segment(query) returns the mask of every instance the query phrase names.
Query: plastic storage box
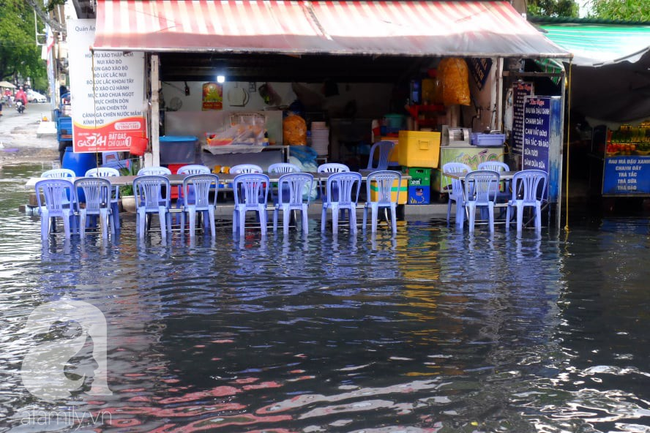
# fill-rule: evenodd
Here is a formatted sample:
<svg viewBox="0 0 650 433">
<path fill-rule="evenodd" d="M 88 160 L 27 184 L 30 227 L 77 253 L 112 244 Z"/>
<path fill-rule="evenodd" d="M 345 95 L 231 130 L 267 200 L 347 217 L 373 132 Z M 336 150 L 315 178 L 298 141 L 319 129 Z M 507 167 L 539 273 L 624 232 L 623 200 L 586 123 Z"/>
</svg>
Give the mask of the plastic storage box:
<svg viewBox="0 0 650 433">
<path fill-rule="evenodd" d="M 198 138 L 194 136 L 162 136 L 160 139 L 160 159 L 161 164 L 185 164 L 194 163 L 198 141 Z"/>
<path fill-rule="evenodd" d="M 408 186 L 408 179 L 402 179 L 401 183 L 398 188 L 397 180 L 394 181 L 391 189 L 391 193 L 392 199 L 395 199 L 399 191 L 399 195 L 397 198 L 397 204 L 407 204 Z M 372 202 L 378 200 L 379 190 L 377 183 L 371 183 L 370 188 L 370 198 Z"/>
<path fill-rule="evenodd" d="M 432 168 L 404 167 L 402 169 L 402 173 L 407 175 L 411 177 L 409 182 L 409 186 L 431 186 L 431 176 Z"/>
<path fill-rule="evenodd" d="M 409 131 L 399 131 L 398 157 L 398 161 L 400 165 L 408 167 L 417 167 L 434 168 L 438 167 L 440 154 L 440 142 L 441 134 L 437 132 Z"/>
<path fill-rule="evenodd" d="M 505 134 L 497 133 L 488 133 L 490 134 L 482 133 L 471 133 L 471 145 L 474 145 L 482 147 L 498 147 L 503 145 L 505 141 Z"/>
</svg>

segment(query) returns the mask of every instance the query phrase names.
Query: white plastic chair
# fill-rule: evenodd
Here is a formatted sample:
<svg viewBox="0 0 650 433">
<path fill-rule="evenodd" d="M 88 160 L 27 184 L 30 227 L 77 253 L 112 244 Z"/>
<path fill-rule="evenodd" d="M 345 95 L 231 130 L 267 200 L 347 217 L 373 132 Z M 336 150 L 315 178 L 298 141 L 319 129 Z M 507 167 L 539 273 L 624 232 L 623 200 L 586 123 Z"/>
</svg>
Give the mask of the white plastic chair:
<svg viewBox="0 0 650 433">
<path fill-rule="evenodd" d="M 548 180 L 548 173 L 542 170 L 534 169 L 527 169 L 515 173 L 512 180 L 512 197 L 508 202 L 506 217 L 506 228 L 508 231 L 511 220 L 511 209 L 516 207 L 516 217 L 517 231 L 521 232 L 523 228 L 524 209 L 528 207 L 532 208 L 534 213 L 535 225 L 536 231 L 541 231 L 541 211 L 542 203 L 545 199 Z"/>
<path fill-rule="evenodd" d="M 262 174 L 263 170 L 260 166 L 253 164 L 241 164 L 230 167 L 230 173 L 235 174 L 244 174 L 253 173 Z"/>
<path fill-rule="evenodd" d="M 391 223 L 392 233 L 395 234 L 397 230 L 397 215 L 397 205 L 399 198 L 399 187 L 401 184 L 401 173 L 396 171 L 384 170 L 372 172 L 368 176 L 366 182 L 367 195 L 368 199 L 364 207 L 362 229 L 366 228 L 368 210 L 370 209 L 371 213 L 371 233 L 377 232 L 378 218 L 378 213 L 380 208 L 390 210 L 391 216 Z M 395 184 L 397 187 L 397 193 L 393 197 L 392 190 Z M 371 200 L 372 195 L 376 195 L 376 200 Z M 376 194 L 371 194 L 374 188 Z"/>
<path fill-rule="evenodd" d="M 464 197 L 463 195 L 464 205 L 468 214 L 469 231 L 473 232 L 475 227 L 476 213 L 477 209 L 483 208 L 487 209 L 488 215 L 488 223 L 490 232 L 494 232 L 494 207 L 499 189 L 500 176 L 498 172 L 489 170 L 477 170 L 469 172 L 465 177 L 464 182 Z"/>
<path fill-rule="evenodd" d="M 327 219 L 327 211 L 331 209 L 332 217 L 332 229 L 333 233 L 338 233 L 339 211 L 349 211 L 349 217 L 350 231 L 356 233 L 357 229 L 356 224 L 356 209 L 362 178 L 362 174 L 355 172 L 340 172 L 331 174 L 327 179 L 325 199 L 322 204 L 321 227 L 321 231 L 324 233 Z M 336 194 L 332 193 L 336 190 Z"/>
<path fill-rule="evenodd" d="M 137 174 L 138 176 L 145 175 L 163 175 L 161 176 L 168 175 L 172 175 L 171 170 L 165 167 L 159 166 L 155 167 L 145 167 L 140 169 Z"/>
<path fill-rule="evenodd" d="M 277 230 L 278 215 L 280 210 L 282 210 L 283 216 L 283 233 L 287 235 L 289 228 L 289 222 L 292 211 L 300 211 L 302 220 L 302 229 L 305 234 L 308 230 L 308 209 L 310 202 L 309 194 L 307 194 L 307 200 L 303 199 L 305 191 L 311 191 L 313 183 L 313 175 L 309 173 L 286 173 L 279 178 L 278 185 L 278 196 L 275 204 L 273 216 L 273 231 Z"/>
<path fill-rule="evenodd" d="M 253 211 L 257 213 L 261 228 L 262 235 L 266 235 L 267 229 L 267 209 L 268 193 L 270 186 L 270 181 L 268 175 L 257 173 L 244 173 L 236 176 L 233 181 L 234 202 L 235 201 L 233 213 L 233 234 L 239 230 L 240 235 L 243 236 L 245 231 L 245 220 L 247 211 Z"/>
<path fill-rule="evenodd" d="M 116 230 L 120 230 L 119 204 L 120 194 L 118 185 L 112 187 L 111 200 L 111 213 L 110 215 L 111 221 Z M 97 168 L 93 168 L 86 171 L 85 177 L 92 177 L 107 178 L 120 176 L 120 173 L 118 169 L 110 167 L 101 167 Z"/>
<path fill-rule="evenodd" d="M 170 180 L 166 176 L 152 175 L 140 175 L 135 178 L 133 182 L 133 188 L 136 201 L 136 230 L 140 239 L 144 238 L 146 227 L 150 226 L 152 214 L 158 214 L 160 225 L 162 238 L 166 241 L 167 232 L 171 230 L 170 198 L 171 192 Z M 166 195 L 161 194 L 164 188 Z"/>
<path fill-rule="evenodd" d="M 456 213 L 455 224 L 462 226 L 464 223 L 464 213 L 465 211 L 463 199 L 463 183 L 460 179 L 450 178 L 443 175 L 443 180 L 444 184 L 450 183 L 448 190 L 447 224 L 449 224 L 452 204 L 452 202 L 456 204 Z M 471 171 L 471 167 L 467 164 L 455 162 L 451 162 L 443 165 L 442 169 L 443 173 L 467 173 Z"/>
<path fill-rule="evenodd" d="M 79 232 L 82 239 L 85 237 L 86 224 L 88 215 L 99 217 L 102 236 L 105 240 L 108 236 L 109 218 L 112 212 L 111 197 L 112 185 L 108 179 L 97 177 L 85 177 L 74 180 L 75 189 L 79 188 L 83 190 L 85 197 L 85 206 L 81 207 L 77 201 L 77 212 L 79 215 Z M 115 234 L 115 224 L 110 224 L 112 234 Z"/>
<path fill-rule="evenodd" d="M 278 174 L 293 173 L 301 172 L 302 170 L 297 165 L 289 163 L 273 163 L 268 168 L 268 173 L 274 173 Z"/>
<path fill-rule="evenodd" d="M 184 197 L 187 197 L 183 205 L 183 212 L 181 218 L 181 234 L 184 234 L 185 222 L 185 215 L 187 214 L 189 221 L 189 230 L 191 238 L 195 237 L 196 221 L 197 213 L 203 217 L 204 227 L 209 225 L 211 234 L 214 239 L 216 234 L 215 225 L 215 211 L 217 203 L 217 194 L 215 193 L 210 201 L 210 192 L 213 186 L 218 188 L 219 182 L 219 176 L 209 173 L 203 173 L 201 174 L 193 174 L 186 177 L 183 182 L 182 189 Z"/>
<path fill-rule="evenodd" d="M 326 163 L 318 166 L 317 171 L 319 173 L 331 173 L 350 172 L 349 166 L 339 163 Z M 319 181 L 319 185 L 321 200 L 325 201 L 326 190 L 325 186 L 328 180 L 320 178 Z"/>
<path fill-rule="evenodd" d="M 70 169 L 61 168 L 59 169 L 53 169 L 43 172 L 40 177 L 43 178 L 72 178 L 76 177 L 76 173 Z"/>
</svg>

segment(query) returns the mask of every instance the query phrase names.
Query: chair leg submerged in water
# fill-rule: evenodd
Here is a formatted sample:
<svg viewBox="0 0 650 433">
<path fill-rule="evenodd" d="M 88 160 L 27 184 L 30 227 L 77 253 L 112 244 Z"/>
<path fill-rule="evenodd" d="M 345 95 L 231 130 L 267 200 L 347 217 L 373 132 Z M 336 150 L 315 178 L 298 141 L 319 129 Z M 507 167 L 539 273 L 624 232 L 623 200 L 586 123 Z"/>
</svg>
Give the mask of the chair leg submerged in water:
<svg viewBox="0 0 650 433">
<path fill-rule="evenodd" d="M 536 169 L 528 169 L 515 173 L 511 182 L 512 188 L 512 198 L 508 202 L 506 216 L 506 230 L 508 230 L 511 223 L 511 209 L 515 208 L 516 225 L 518 233 L 523 230 L 524 209 L 528 207 L 533 209 L 536 231 L 541 231 L 541 213 L 542 203 L 546 194 L 546 188 L 548 181 L 548 174 L 544 171 Z"/>
</svg>

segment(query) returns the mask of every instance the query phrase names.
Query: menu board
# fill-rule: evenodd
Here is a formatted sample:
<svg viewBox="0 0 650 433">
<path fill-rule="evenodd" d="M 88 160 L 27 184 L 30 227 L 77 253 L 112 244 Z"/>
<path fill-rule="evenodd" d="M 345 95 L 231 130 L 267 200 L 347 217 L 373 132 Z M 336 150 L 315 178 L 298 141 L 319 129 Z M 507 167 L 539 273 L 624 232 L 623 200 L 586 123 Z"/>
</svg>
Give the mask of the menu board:
<svg viewBox="0 0 650 433">
<path fill-rule="evenodd" d="M 526 96 L 534 95 L 534 87 L 532 82 L 527 82 L 519 81 L 513 84 L 513 128 L 512 132 L 513 140 L 513 146 L 512 151 L 518 154 L 522 154 L 524 141 L 524 104 Z"/>
<path fill-rule="evenodd" d="M 94 43 L 95 27 L 95 20 L 68 20 L 68 34 L 73 130 L 73 149 L 78 153 L 117 151 L 129 151 L 132 139 L 146 136 L 146 124 L 144 114 L 144 53 L 140 52 L 96 51 L 92 53 L 89 48 Z"/>
<path fill-rule="evenodd" d="M 630 155 L 626 156 L 613 156 L 605 158 L 604 166 L 603 189 L 603 195 L 645 195 L 650 194 L 650 156 L 637 156 Z"/>
<path fill-rule="evenodd" d="M 549 172 L 549 152 L 551 132 L 551 101 L 552 97 L 546 96 L 529 96 L 525 98 L 524 107 L 523 169 L 539 169 Z"/>
</svg>

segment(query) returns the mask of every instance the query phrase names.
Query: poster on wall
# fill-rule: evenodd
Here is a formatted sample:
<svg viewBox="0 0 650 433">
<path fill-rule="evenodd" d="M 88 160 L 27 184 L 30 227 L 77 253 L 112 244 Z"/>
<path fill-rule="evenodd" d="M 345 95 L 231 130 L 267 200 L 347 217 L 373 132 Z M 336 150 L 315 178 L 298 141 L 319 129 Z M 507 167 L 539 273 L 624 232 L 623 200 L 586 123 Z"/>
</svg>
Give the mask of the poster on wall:
<svg viewBox="0 0 650 433">
<path fill-rule="evenodd" d="M 512 144 L 512 151 L 517 154 L 522 154 L 524 138 L 524 106 L 525 98 L 528 96 L 534 95 L 534 86 L 532 82 L 527 82 L 519 81 L 513 84 L 513 94 L 512 135 L 513 139 Z"/>
<path fill-rule="evenodd" d="M 217 110 L 223 110 L 223 85 L 216 83 L 210 82 L 208 83 L 204 83 L 202 87 L 202 111 Z"/>
<path fill-rule="evenodd" d="M 622 125 L 619 130 L 609 134 L 605 150 L 602 194 L 610 196 L 645 196 L 650 195 L 650 140 L 646 136 L 646 132 L 650 126 L 650 122 L 646 122 L 638 126 Z"/>
<path fill-rule="evenodd" d="M 68 34 L 73 132 L 73 151 L 80 153 L 118 151 L 129 151 L 133 140 L 146 136 L 146 125 L 144 113 L 144 53 L 109 51 L 91 51 L 89 47 L 93 45 L 95 34 L 95 20 L 88 19 L 68 20 Z"/>
</svg>

